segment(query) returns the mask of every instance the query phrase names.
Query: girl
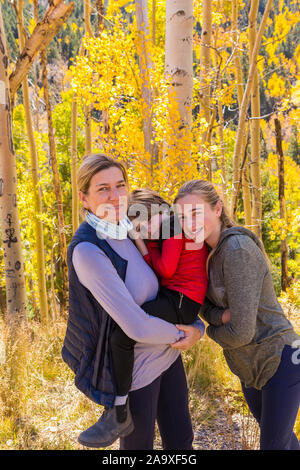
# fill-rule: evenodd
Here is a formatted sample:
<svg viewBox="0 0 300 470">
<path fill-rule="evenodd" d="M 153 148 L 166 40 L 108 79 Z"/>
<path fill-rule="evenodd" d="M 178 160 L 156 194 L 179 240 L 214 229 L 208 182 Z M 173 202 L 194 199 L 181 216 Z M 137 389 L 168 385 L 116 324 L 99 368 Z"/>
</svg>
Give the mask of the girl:
<svg viewBox="0 0 300 470">
<path fill-rule="evenodd" d="M 240 378 L 243 392 L 250 409 L 260 426 L 260 449 L 300 449 L 299 443 L 293 429 L 300 403 L 300 350 L 300 338 L 295 332 L 291 323 L 286 317 L 277 299 L 273 284 L 269 261 L 262 243 L 254 233 L 243 227 L 236 225 L 229 217 L 222 201 L 211 183 L 200 180 L 191 180 L 180 188 L 175 200 L 181 206 L 189 204 L 193 207 L 200 204 L 204 207 L 204 238 L 210 249 L 208 261 L 209 282 L 207 296 L 200 313 L 209 324 L 207 331 L 208 336 L 222 346 L 227 363 L 233 373 Z"/>
</svg>

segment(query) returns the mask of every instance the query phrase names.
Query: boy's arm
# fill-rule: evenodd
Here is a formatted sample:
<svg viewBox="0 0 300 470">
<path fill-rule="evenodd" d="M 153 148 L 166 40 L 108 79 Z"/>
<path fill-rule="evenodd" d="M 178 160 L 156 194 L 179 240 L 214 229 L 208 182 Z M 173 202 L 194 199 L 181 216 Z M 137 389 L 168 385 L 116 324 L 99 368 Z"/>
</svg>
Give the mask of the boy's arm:
<svg viewBox="0 0 300 470">
<path fill-rule="evenodd" d="M 184 240 L 181 234 L 175 236 L 168 239 L 163 240 L 162 247 L 162 252 L 160 252 L 159 247 L 157 242 L 150 242 L 147 246 L 149 249 L 149 253 L 151 261 L 151 265 L 156 272 L 160 277 L 166 278 L 171 278 L 174 274 L 177 268 L 179 260 L 183 247 Z M 144 259 L 148 262 L 145 256 Z"/>
<path fill-rule="evenodd" d="M 144 241 L 140 233 L 139 233 L 137 238 L 135 240 L 136 245 L 138 249 L 142 255 L 143 256 L 145 256 L 149 254 L 147 247 L 147 246 Z"/>
</svg>

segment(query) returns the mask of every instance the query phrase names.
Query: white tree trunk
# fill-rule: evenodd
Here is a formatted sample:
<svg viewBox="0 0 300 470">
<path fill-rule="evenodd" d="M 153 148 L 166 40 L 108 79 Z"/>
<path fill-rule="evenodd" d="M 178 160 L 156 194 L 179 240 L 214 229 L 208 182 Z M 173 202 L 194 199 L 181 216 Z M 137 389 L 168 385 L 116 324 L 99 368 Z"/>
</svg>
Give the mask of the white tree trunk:
<svg viewBox="0 0 300 470">
<path fill-rule="evenodd" d="M 257 67 L 256 68 L 251 96 L 251 117 L 256 119 L 251 119 L 251 172 L 253 189 L 252 194 L 252 229 L 260 239 L 262 237 L 262 192 L 260 172 L 260 120 L 257 119 L 260 115 L 259 77 Z M 257 23 L 257 15 L 259 3 L 259 0 L 252 0 L 249 15 L 249 45 L 250 47 L 249 52 L 251 58 L 257 32 L 256 21 Z"/>
<path fill-rule="evenodd" d="M 210 83 L 209 78 L 211 70 L 210 64 L 211 48 L 212 26 L 212 4 L 211 0 L 203 0 L 202 4 L 203 6 L 203 20 L 201 36 L 200 68 L 200 95 L 201 99 L 200 106 L 200 110 L 201 116 L 203 116 L 208 127 L 203 131 L 201 140 L 203 145 L 205 145 L 209 134 L 208 129 L 211 119 L 210 102 Z M 206 162 L 206 171 L 208 179 L 211 180 L 211 174 L 212 168 L 211 161 Z"/>
<path fill-rule="evenodd" d="M 167 0 L 166 5 L 166 26 L 165 49 L 165 70 L 166 78 L 169 83 L 169 105 L 170 131 L 166 139 L 165 152 L 176 152 L 180 147 L 180 152 L 183 158 L 187 159 L 191 151 L 191 143 L 190 139 L 186 137 L 190 130 L 191 126 L 192 92 L 193 94 L 193 0 Z M 179 159 L 175 164 L 180 165 L 181 163 Z"/>
<path fill-rule="evenodd" d="M 17 203 L 17 183 L 16 164 L 12 138 L 9 86 L 7 71 L 8 60 L 5 37 L 1 9 L 0 5 L 0 216 L 4 256 L 6 287 L 7 319 L 8 324 L 12 327 L 11 332 L 16 333 L 19 328 L 14 328 L 14 323 L 27 318 L 26 311 L 26 292 L 20 228 Z"/>
<path fill-rule="evenodd" d="M 139 42 L 139 49 L 138 53 L 139 59 L 139 66 L 142 83 L 141 88 L 142 108 L 144 143 L 144 149 L 151 157 L 152 153 L 152 146 L 151 142 L 152 138 L 152 98 L 151 85 L 150 70 L 152 66 L 148 41 L 150 40 L 150 35 L 147 0 L 136 0 L 135 3 L 136 12 L 137 30 Z"/>
</svg>

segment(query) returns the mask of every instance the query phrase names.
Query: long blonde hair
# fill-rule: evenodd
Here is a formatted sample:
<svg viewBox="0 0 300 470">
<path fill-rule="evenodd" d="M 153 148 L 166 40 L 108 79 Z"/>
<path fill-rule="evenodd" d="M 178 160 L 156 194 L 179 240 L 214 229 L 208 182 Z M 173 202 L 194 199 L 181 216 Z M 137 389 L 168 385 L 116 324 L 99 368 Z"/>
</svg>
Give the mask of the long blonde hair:
<svg viewBox="0 0 300 470">
<path fill-rule="evenodd" d="M 244 227 L 238 224 L 231 218 L 225 205 L 223 201 L 217 192 L 213 184 L 207 181 L 203 180 L 194 179 L 187 182 L 180 188 L 174 200 L 174 205 L 181 198 L 189 194 L 196 194 L 198 195 L 211 206 L 212 210 L 215 207 L 218 201 L 221 201 L 222 205 L 222 211 L 220 216 L 221 228 L 221 232 L 228 228 L 235 227 Z M 271 263 L 268 257 L 262 242 L 257 238 L 260 243 L 260 247 L 263 253 L 270 269 Z M 208 275 L 209 261 L 213 254 L 216 248 L 215 248 L 210 251 L 206 264 L 206 270 Z"/>
<path fill-rule="evenodd" d="M 127 170 L 125 165 L 123 162 L 116 160 L 109 156 L 105 154 L 99 153 L 91 154 L 84 157 L 77 171 L 77 189 L 85 194 L 87 194 L 89 190 L 91 180 L 94 175 L 99 172 L 106 169 L 113 167 L 119 168 L 122 173 L 125 182 L 127 186 L 129 185 L 128 180 Z M 81 207 L 80 212 L 82 219 L 84 219 L 87 212 L 87 208 Z"/>
</svg>

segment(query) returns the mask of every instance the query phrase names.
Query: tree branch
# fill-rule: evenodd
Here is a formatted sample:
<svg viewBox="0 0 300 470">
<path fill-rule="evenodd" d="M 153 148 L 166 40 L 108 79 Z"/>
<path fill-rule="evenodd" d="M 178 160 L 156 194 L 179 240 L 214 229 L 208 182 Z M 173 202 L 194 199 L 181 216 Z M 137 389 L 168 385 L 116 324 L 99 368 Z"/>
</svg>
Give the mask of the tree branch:
<svg viewBox="0 0 300 470">
<path fill-rule="evenodd" d="M 39 53 L 42 48 L 47 46 L 52 39 L 53 39 L 72 12 L 74 8 L 74 4 L 72 1 L 70 4 L 66 5 L 63 0 L 52 0 L 52 1 L 42 20 L 38 22 L 31 36 L 27 40 L 24 48 L 17 61 L 15 69 L 9 77 L 11 98 L 12 100 L 23 80 L 26 76 L 36 55 Z"/>
</svg>

